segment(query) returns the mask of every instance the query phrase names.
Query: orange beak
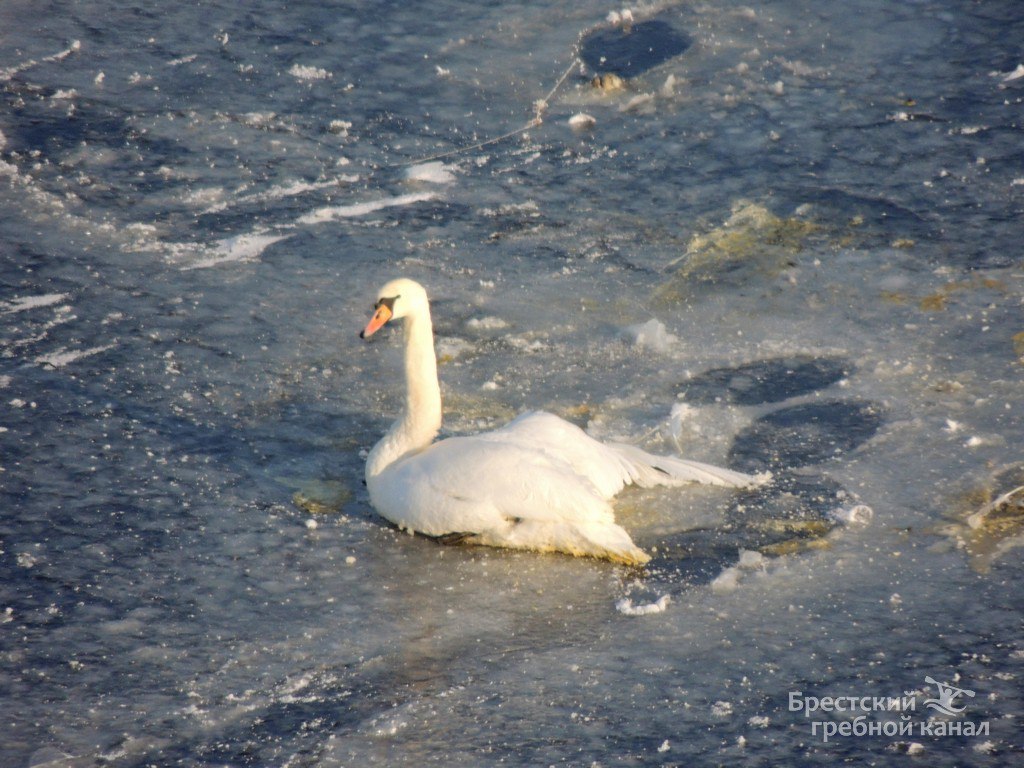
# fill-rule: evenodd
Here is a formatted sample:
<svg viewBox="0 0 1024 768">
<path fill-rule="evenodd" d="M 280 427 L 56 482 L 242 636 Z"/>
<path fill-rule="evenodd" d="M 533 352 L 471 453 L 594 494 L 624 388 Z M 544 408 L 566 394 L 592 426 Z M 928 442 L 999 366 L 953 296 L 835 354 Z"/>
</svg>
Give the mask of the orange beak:
<svg viewBox="0 0 1024 768">
<path fill-rule="evenodd" d="M 360 338 L 368 338 L 387 323 L 392 318 L 392 311 L 386 304 L 381 303 L 376 309 L 370 320 L 364 329 L 360 334 Z"/>
</svg>

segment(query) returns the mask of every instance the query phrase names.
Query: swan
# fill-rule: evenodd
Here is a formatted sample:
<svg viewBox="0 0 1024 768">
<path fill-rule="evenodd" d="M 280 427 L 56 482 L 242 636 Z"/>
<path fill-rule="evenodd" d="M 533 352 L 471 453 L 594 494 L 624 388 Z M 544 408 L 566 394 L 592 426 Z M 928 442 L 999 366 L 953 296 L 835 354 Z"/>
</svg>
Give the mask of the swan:
<svg viewBox="0 0 1024 768">
<path fill-rule="evenodd" d="M 601 558 L 636 566 L 651 559 L 615 521 L 610 501 L 625 485 L 654 486 L 698 482 L 741 488 L 756 486 L 765 479 L 702 463 L 653 455 L 631 445 L 598 442 L 578 427 L 550 413 L 527 411 L 496 431 L 435 441 L 443 419 L 429 300 L 425 288 L 413 280 L 402 278 L 388 282 L 379 290 L 373 313 L 360 336 L 366 340 L 390 321 L 404 320 L 405 403 L 401 414 L 367 456 L 365 478 L 371 504 L 384 518 L 404 530 L 452 541 Z"/>
</svg>

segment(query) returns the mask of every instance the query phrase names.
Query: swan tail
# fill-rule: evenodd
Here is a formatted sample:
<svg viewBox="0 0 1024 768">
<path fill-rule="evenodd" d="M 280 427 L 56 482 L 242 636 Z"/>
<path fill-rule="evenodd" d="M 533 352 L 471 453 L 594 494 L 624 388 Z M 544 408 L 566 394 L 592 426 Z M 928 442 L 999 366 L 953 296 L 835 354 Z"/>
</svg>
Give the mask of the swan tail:
<svg viewBox="0 0 1024 768">
<path fill-rule="evenodd" d="M 622 444 L 608 444 L 627 464 L 629 473 L 633 482 L 642 487 L 650 487 L 660 485 L 679 485 L 694 482 L 736 488 L 753 488 L 763 485 L 771 479 L 771 474 L 767 472 L 752 475 L 700 462 L 673 457 L 650 454 L 634 446 Z"/>
</svg>

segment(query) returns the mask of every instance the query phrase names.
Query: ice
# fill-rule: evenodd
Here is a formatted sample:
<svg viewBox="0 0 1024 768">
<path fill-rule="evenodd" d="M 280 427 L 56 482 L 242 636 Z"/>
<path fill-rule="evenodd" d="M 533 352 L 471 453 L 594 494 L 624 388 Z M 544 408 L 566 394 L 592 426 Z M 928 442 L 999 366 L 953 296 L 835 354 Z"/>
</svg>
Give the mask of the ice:
<svg viewBox="0 0 1024 768">
<path fill-rule="evenodd" d="M 710 587 L 714 593 L 723 595 L 733 593 L 746 582 L 752 573 L 766 574 L 769 562 L 762 553 L 750 550 L 741 550 L 738 554 L 736 565 L 724 568 L 711 582 Z"/>
<path fill-rule="evenodd" d="M 56 351 L 46 353 L 35 358 L 37 364 L 59 369 L 85 358 L 93 356 L 107 351 L 114 348 L 117 345 L 112 343 L 85 349 L 73 350 L 68 350 L 62 347 Z"/>
<path fill-rule="evenodd" d="M 332 73 L 325 69 L 313 66 L 294 64 L 289 68 L 288 73 L 299 80 L 310 81 L 324 80 L 333 77 Z"/>
<path fill-rule="evenodd" d="M 835 510 L 831 513 L 833 518 L 846 525 L 855 526 L 868 526 L 874 517 L 874 512 L 871 507 L 863 504 L 858 504 L 847 508 L 840 508 Z"/>
<path fill-rule="evenodd" d="M 435 4 L 168 4 L 134 13 L 100 0 L 59 13 L 31 3 L 5 3 L 0 47 L 0 423 L 0 765 L 235 765 L 890 764 L 923 756 L 937 765 L 1000 765 L 1019 740 L 1022 665 L 1019 477 L 1001 473 L 1024 456 L 1020 255 L 1021 19 L 1015 4 L 825 0 L 815 3 L 652 3 L 629 8 L 607 3 Z M 429 286 L 448 437 L 490 428 L 536 408 L 646 450 L 774 475 L 759 488 L 630 489 L 614 502 L 614 517 L 653 559 L 641 570 L 588 559 L 435 541 L 393 530 L 373 512 L 363 482 L 365 455 L 402 406 L 400 322 L 366 342 L 357 338 L 379 285 L 403 273 Z M 917 711 L 870 716 L 916 726 L 909 736 L 822 739 L 788 703 L 791 690 L 820 698 L 916 695 Z M 988 722 L 988 736 L 924 736 L 926 676 L 975 691 L 960 722 Z M 610 62 L 622 87 L 606 91 L 592 80 Z"/>
<path fill-rule="evenodd" d="M 68 294 L 56 293 L 54 294 L 46 294 L 34 296 L 25 296 L 12 299 L 4 303 L 2 311 L 6 313 L 12 313 L 35 309 L 50 306 L 64 302 L 68 299 Z"/>
<path fill-rule="evenodd" d="M 466 323 L 467 328 L 477 331 L 495 331 L 504 329 L 508 327 L 508 322 L 502 318 L 490 316 L 470 318 Z"/>
<path fill-rule="evenodd" d="M 258 258 L 269 246 L 287 239 L 290 235 L 252 233 L 228 238 L 220 241 L 212 247 L 201 251 L 202 255 L 186 265 L 184 269 L 205 269 L 233 262 L 250 262 Z"/>
<path fill-rule="evenodd" d="M 596 118 L 589 114 L 585 113 L 576 113 L 569 118 L 568 123 L 571 128 L 581 131 L 591 129 L 596 123 Z"/>
<path fill-rule="evenodd" d="M 1000 74 L 1001 79 L 1004 83 L 1013 81 L 1024 77 L 1024 63 L 1020 63 L 1016 68 L 1009 72 Z"/>
<path fill-rule="evenodd" d="M 37 66 L 42 63 L 49 63 L 60 62 L 82 49 L 80 40 L 74 40 L 67 48 L 50 55 L 45 56 L 38 60 L 30 59 L 17 65 L 0 68 L 0 82 L 4 82 L 10 80 L 20 74 Z"/>
<path fill-rule="evenodd" d="M 624 334 L 629 341 L 638 348 L 645 349 L 661 354 L 666 354 L 679 342 L 678 338 L 667 330 L 665 324 L 658 320 L 653 318 L 643 323 L 630 326 L 624 330 Z"/>
<path fill-rule="evenodd" d="M 400 206 L 405 206 L 437 199 L 434 192 L 416 192 L 397 196 L 387 197 L 375 200 L 338 206 L 330 206 L 319 208 L 298 218 L 296 223 L 303 224 L 318 224 L 341 219 L 359 217 L 388 208 Z"/>
<path fill-rule="evenodd" d="M 726 718 L 732 715 L 734 710 L 732 703 L 725 701 L 716 701 L 711 708 L 711 715 L 717 718 Z"/>
<path fill-rule="evenodd" d="M 656 600 L 650 603 L 634 605 L 630 598 L 623 598 L 616 602 L 615 606 L 617 611 L 623 615 L 632 616 L 642 616 L 651 614 L 664 612 L 671 601 L 670 595 L 666 594 L 660 597 Z"/>
<path fill-rule="evenodd" d="M 405 175 L 407 180 L 415 182 L 438 184 L 449 184 L 455 181 L 454 167 L 439 161 L 435 161 L 412 166 L 407 169 Z"/>
</svg>

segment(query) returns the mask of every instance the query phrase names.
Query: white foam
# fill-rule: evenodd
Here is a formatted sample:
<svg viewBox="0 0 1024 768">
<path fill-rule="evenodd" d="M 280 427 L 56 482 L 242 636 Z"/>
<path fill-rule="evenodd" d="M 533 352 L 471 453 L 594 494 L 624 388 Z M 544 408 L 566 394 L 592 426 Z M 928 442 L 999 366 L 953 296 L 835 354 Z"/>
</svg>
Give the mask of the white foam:
<svg viewBox="0 0 1024 768">
<path fill-rule="evenodd" d="M 371 201 L 339 206 L 322 207 L 302 216 L 296 222 L 300 224 L 314 224 L 327 222 L 339 219 L 357 217 L 380 210 L 391 207 L 403 206 L 434 199 L 436 195 L 431 192 L 418 192 Z"/>
</svg>

